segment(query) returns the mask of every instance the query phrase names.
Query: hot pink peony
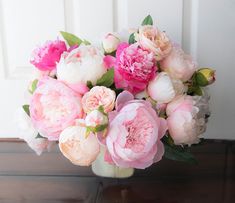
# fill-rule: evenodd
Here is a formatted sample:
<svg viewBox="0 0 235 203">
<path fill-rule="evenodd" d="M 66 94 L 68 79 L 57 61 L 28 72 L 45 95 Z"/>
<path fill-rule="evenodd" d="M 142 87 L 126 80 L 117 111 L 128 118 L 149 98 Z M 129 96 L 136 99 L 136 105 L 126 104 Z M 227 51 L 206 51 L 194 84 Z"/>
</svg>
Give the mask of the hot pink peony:
<svg viewBox="0 0 235 203">
<path fill-rule="evenodd" d="M 30 109 L 30 115 L 34 126 L 42 136 L 46 137 L 50 140 L 58 140 L 60 134 L 62 130 L 69 126 L 74 124 L 75 119 L 83 117 L 83 113 L 81 103 L 81 97 L 77 95 L 69 88 L 62 83 L 54 79 L 46 77 L 39 81 L 38 86 L 33 95 L 31 100 Z"/>
<path fill-rule="evenodd" d="M 109 113 L 110 124 L 106 140 L 107 149 L 112 159 L 116 165 L 122 167 L 126 168 L 130 167 L 142 169 L 148 167 L 161 159 L 164 153 L 164 146 L 160 140 L 164 135 L 167 129 L 166 120 L 162 118 L 159 118 L 155 111 L 153 109 L 150 103 L 140 100 L 135 100 L 132 94 L 124 90 L 117 98 L 116 111 Z"/>
<path fill-rule="evenodd" d="M 116 87 L 119 88 L 123 88 L 135 94 L 145 89 L 149 81 L 154 78 L 157 68 L 155 64 L 154 54 L 149 52 L 142 49 L 136 44 L 129 45 L 126 43 L 121 43 L 118 47 L 116 55 L 115 72 L 115 79 L 114 77 Z"/>
<path fill-rule="evenodd" d="M 42 71 L 50 71 L 56 68 L 56 63 L 59 62 L 61 55 L 64 51 L 67 51 L 66 45 L 64 41 L 58 40 L 54 40 L 56 41 L 47 41 L 43 46 L 39 47 L 38 47 L 34 50 L 33 51 L 30 62 L 37 68 Z"/>
</svg>

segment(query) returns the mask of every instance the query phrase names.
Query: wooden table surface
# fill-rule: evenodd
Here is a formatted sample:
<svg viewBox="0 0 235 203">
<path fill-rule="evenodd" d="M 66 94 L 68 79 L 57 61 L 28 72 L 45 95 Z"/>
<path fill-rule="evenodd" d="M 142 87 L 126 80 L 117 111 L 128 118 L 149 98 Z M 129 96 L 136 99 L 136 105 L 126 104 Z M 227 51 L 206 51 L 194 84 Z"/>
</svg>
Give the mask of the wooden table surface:
<svg viewBox="0 0 235 203">
<path fill-rule="evenodd" d="M 235 203 L 235 141 L 229 141 L 207 140 L 204 145 L 193 148 L 193 151 L 199 162 L 199 165 L 190 165 L 167 160 L 162 161 L 145 170 L 136 170 L 133 177 L 126 179 L 114 179 L 97 177 L 92 173 L 90 168 L 87 168 L 74 166 L 59 153 L 57 148 L 53 149 L 51 153 L 45 153 L 38 158 L 23 142 L 0 142 L 0 203 L 77 203 L 84 202 L 88 203 L 92 202 L 113 203 L 212 203 Z"/>
</svg>

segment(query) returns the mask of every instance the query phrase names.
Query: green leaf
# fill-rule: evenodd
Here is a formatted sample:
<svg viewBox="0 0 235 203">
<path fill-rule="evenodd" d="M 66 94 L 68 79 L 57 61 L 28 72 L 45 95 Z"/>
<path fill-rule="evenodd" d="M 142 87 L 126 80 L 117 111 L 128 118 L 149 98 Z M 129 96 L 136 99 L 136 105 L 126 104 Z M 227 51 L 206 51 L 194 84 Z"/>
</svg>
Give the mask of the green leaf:
<svg viewBox="0 0 235 203">
<path fill-rule="evenodd" d="M 166 134 L 162 139 L 162 141 L 170 146 L 176 146 L 174 144 L 174 140 L 172 138 L 169 134 L 170 133 L 166 133 Z"/>
<path fill-rule="evenodd" d="M 82 43 L 86 45 L 91 45 L 91 43 L 85 39 L 84 39 Z"/>
<path fill-rule="evenodd" d="M 74 35 L 70 33 L 62 31 L 60 31 L 61 34 L 68 44 L 70 46 L 78 45 L 79 46 L 83 41 L 81 39 Z"/>
<path fill-rule="evenodd" d="M 207 86 L 208 84 L 208 82 L 206 78 L 202 73 L 198 72 L 195 74 L 195 80 L 197 84 L 197 85 L 202 86 Z"/>
<path fill-rule="evenodd" d="M 22 106 L 23 109 L 28 116 L 30 116 L 29 106 L 30 105 L 26 104 Z"/>
<path fill-rule="evenodd" d="M 46 138 L 42 136 L 38 133 L 36 137 L 34 138 L 39 139 L 46 139 Z"/>
<path fill-rule="evenodd" d="M 129 41 L 128 39 L 129 44 L 134 44 L 136 42 L 135 37 L 135 33 L 132 33 L 129 37 Z"/>
<path fill-rule="evenodd" d="M 197 86 L 191 86 L 188 88 L 188 92 L 186 92 L 190 95 L 195 95 L 202 96 L 203 95 L 203 91 L 202 91 L 201 87 Z"/>
<path fill-rule="evenodd" d="M 96 127 L 92 127 L 88 126 L 87 128 L 88 132 L 100 132 L 104 130 L 108 127 L 108 124 L 104 124 L 106 125 L 100 125 Z"/>
<path fill-rule="evenodd" d="M 153 25 L 153 20 L 151 16 L 149 15 L 146 17 L 145 18 L 142 23 L 141 25 L 143 26 L 144 25 Z"/>
<path fill-rule="evenodd" d="M 99 111 L 103 113 L 106 113 L 104 112 L 104 108 L 101 104 L 98 108 L 98 112 Z"/>
<path fill-rule="evenodd" d="M 91 81 L 87 81 L 87 84 L 86 84 L 89 89 L 93 88 L 93 85 Z"/>
<path fill-rule="evenodd" d="M 114 82 L 114 68 L 111 69 L 109 69 L 99 80 L 98 78 L 96 85 L 99 86 L 103 86 L 108 87 L 112 86 L 112 85 Z"/>
<path fill-rule="evenodd" d="M 164 157 L 171 160 L 185 162 L 192 164 L 197 164 L 197 160 L 195 158 L 190 152 L 186 151 L 181 147 L 181 148 L 174 146 L 169 146 L 169 145 L 164 143 L 165 150 Z"/>
<path fill-rule="evenodd" d="M 28 91 L 32 94 L 33 94 L 37 87 L 38 81 L 38 79 L 36 79 L 32 82 L 31 87 L 32 88 Z"/>
<path fill-rule="evenodd" d="M 203 94 L 203 92 L 201 88 L 200 87 L 196 87 L 194 93 L 199 96 L 202 96 Z"/>
</svg>

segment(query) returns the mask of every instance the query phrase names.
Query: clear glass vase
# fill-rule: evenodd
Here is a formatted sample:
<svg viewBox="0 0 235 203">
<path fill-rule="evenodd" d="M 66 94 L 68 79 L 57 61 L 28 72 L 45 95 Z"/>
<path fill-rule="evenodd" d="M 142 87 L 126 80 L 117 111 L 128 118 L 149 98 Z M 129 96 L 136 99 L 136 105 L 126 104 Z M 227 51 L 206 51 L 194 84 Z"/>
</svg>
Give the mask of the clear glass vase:
<svg viewBox="0 0 235 203">
<path fill-rule="evenodd" d="M 93 173 L 97 175 L 97 176 L 113 178 L 126 178 L 131 177 L 134 173 L 134 169 L 132 168 L 122 168 L 115 165 L 112 165 L 104 161 L 104 150 L 102 147 L 100 153 L 97 158 L 92 164 L 92 169 Z"/>
</svg>

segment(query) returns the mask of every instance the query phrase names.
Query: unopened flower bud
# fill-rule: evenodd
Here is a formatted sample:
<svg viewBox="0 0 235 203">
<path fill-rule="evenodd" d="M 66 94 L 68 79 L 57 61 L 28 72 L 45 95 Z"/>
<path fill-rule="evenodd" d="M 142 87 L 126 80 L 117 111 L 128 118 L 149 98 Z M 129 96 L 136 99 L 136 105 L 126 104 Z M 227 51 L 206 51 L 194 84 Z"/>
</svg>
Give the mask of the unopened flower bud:
<svg viewBox="0 0 235 203">
<path fill-rule="evenodd" d="M 112 33 L 108 33 L 110 34 L 107 34 L 104 38 L 102 42 L 103 50 L 104 48 L 105 53 L 109 54 L 115 51 L 116 51 L 117 48 L 119 43 L 120 43 L 120 39 Z"/>
<path fill-rule="evenodd" d="M 98 110 L 94 110 L 92 111 L 86 116 L 85 121 L 86 127 L 87 127 L 89 131 L 94 132 L 98 132 L 103 131 L 106 127 L 107 129 L 108 123 L 108 119 L 107 115 L 106 115 L 102 112 Z"/>
<path fill-rule="evenodd" d="M 195 78 L 197 85 L 202 86 L 206 86 L 212 84 L 215 80 L 215 71 L 209 68 L 201 68 L 203 69 L 199 69 L 196 73 Z"/>
</svg>

